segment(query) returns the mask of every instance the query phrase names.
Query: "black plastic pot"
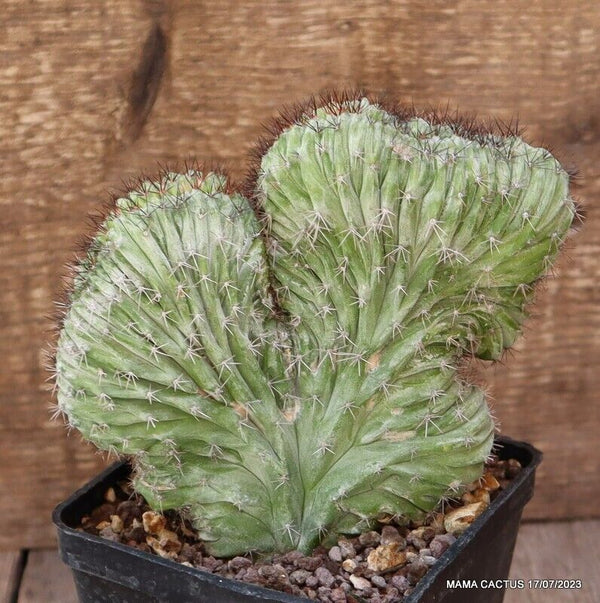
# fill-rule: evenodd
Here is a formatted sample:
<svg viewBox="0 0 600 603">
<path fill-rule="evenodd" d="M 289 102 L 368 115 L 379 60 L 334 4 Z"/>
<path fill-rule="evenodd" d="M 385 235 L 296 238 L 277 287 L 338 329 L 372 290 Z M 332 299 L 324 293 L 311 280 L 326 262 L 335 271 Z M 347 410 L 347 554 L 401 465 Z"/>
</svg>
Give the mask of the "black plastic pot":
<svg viewBox="0 0 600 603">
<path fill-rule="evenodd" d="M 107 488 L 128 476 L 130 469 L 126 463 L 115 463 L 55 509 L 53 519 L 58 531 L 60 551 L 63 561 L 72 568 L 80 603 L 151 603 L 246 603 L 260 601 L 287 603 L 302 603 L 309 600 L 265 588 L 227 579 L 76 530 L 81 518 L 101 503 Z M 498 452 L 502 459 L 517 458 L 524 468 L 506 490 L 502 491 L 489 507 L 445 553 L 419 583 L 405 603 L 428 602 L 460 603 L 501 603 L 504 595 L 503 581 L 507 579 L 522 511 L 533 492 L 535 470 L 542 457 L 540 452 L 528 444 L 500 437 L 497 442 L 501 447 Z M 460 587 L 451 587 L 449 581 L 464 581 Z"/>
</svg>

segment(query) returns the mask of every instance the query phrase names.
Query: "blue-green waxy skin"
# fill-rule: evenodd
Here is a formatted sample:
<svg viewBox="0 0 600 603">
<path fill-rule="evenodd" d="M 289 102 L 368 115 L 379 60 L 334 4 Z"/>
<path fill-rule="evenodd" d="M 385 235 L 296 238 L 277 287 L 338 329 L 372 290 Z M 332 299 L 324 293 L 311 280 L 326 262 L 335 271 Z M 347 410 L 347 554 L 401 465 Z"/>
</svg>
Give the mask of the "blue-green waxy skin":
<svg viewBox="0 0 600 603">
<path fill-rule="evenodd" d="M 403 121 L 364 99 L 319 108 L 283 130 L 262 158 L 255 189 L 261 222 L 243 195 L 228 193 L 224 177 L 192 171 L 148 182 L 118 202 L 80 265 L 58 343 L 56 365 L 59 407 L 72 425 L 100 448 L 131 456 L 135 467 L 134 485 L 156 509 L 185 508 L 212 554 L 226 556 L 252 551 L 308 550 L 343 533 L 360 533 L 382 516 L 419 517 L 478 477 L 492 446 L 494 427 L 483 392 L 458 375 L 463 355 L 497 360 L 518 335 L 535 282 L 548 271 L 571 224 L 575 211 L 565 171 L 547 151 L 529 146 L 517 137 L 469 136 L 458 126 L 431 124 L 419 118 Z"/>
</svg>

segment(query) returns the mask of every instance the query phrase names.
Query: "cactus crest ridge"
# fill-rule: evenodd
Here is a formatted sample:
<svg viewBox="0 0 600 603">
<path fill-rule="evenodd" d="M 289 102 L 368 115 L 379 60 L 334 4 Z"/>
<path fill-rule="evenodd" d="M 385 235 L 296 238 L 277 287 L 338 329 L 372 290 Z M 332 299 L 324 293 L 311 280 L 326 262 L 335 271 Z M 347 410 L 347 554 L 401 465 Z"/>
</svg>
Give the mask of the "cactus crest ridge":
<svg viewBox="0 0 600 603">
<path fill-rule="evenodd" d="M 420 517 L 479 476 L 493 443 L 494 424 L 482 389 L 460 375 L 464 356 L 498 360 L 519 334 L 536 282 L 549 271 L 576 214 L 567 173 L 547 150 L 530 146 L 513 132 L 489 133 L 468 123 L 388 109 L 373 100 L 349 95 L 315 102 L 284 115 L 258 149 L 251 184 L 238 193 L 221 174 L 192 169 L 143 182 L 115 202 L 76 268 L 56 349 L 57 406 L 70 423 L 99 448 L 132 458 L 135 487 L 155 509 L 185 508 L 212 555 L 230 556 L 250 551 L 308 551 L 343 534 L 361 533 L 382 516 Z"/>
</svg>

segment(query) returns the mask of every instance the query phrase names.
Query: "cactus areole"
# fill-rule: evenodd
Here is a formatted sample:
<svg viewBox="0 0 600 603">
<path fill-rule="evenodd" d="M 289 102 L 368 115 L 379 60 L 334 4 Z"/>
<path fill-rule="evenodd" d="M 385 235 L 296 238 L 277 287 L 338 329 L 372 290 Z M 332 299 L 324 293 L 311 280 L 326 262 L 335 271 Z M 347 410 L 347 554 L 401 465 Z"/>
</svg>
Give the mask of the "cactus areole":
<svg viewBox="0 0 600 603">
<path fill-rule="evenodd" d="M 247 195 L 233 191 L 223 175 L 193 170 L 146 182 L 116 202 L 77 268 L 60 331 L 56 356 L 57 404 L 69 423 L 100 448 L 132 458 L 135 487 L 156 510 L 184 509 L 212 555 L 295 550 L 306 552 L 343 534 L 362 533 L 381 517 L 418 517 L 431 511 L 444 497 L 453 497 L 480 474 L 493 442 L 494 426 L 483 391 L 459 374 L 464 355 L 496 360 L 513 343 L 524 320 L 535 282 L 548 271 L 576 214 L 567 173 L 547 150 L 531 147 L 515 135 L 502 136 L 435 119 L 394 113 L 362 97 L 318 102 L 281 124 L 271 144 L 266 144 Z"/>
</svg>

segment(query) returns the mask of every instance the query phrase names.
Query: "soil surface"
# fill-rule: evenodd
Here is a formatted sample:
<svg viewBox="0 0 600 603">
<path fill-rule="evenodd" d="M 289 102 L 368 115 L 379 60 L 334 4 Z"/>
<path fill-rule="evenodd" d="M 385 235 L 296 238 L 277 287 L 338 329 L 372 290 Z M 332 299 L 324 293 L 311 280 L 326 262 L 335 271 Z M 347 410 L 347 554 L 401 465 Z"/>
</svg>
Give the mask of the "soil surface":
<svg viewBox="0 0 600 603">
<path fill-rule="evenodd" d="M 380 523 L 378 528 L 355 537 L 343 537 L 331 548 L 318 547 L 309 557 L 295 551 L 259 559 L 244 555 L 228 559 L 215 558 L 207 553 L 189 521 L 176 512 L 158 513 L 150 509 L 144 499 L 133 491 L 126 481 L 106 490 L 104 502 L 89 515 L 82 518 L 81 530 L 225 577 L 255 584 L 325 603 L 394 603 L 402 601 L 449 547 L 522 469 L 517 460 L 500 460 L 493 455 L 486 465 L 483 477 L 470 485 L 460 499 L 445 504 L 421 522 L 398 523 L 392 518 Z"/>
</svg>

